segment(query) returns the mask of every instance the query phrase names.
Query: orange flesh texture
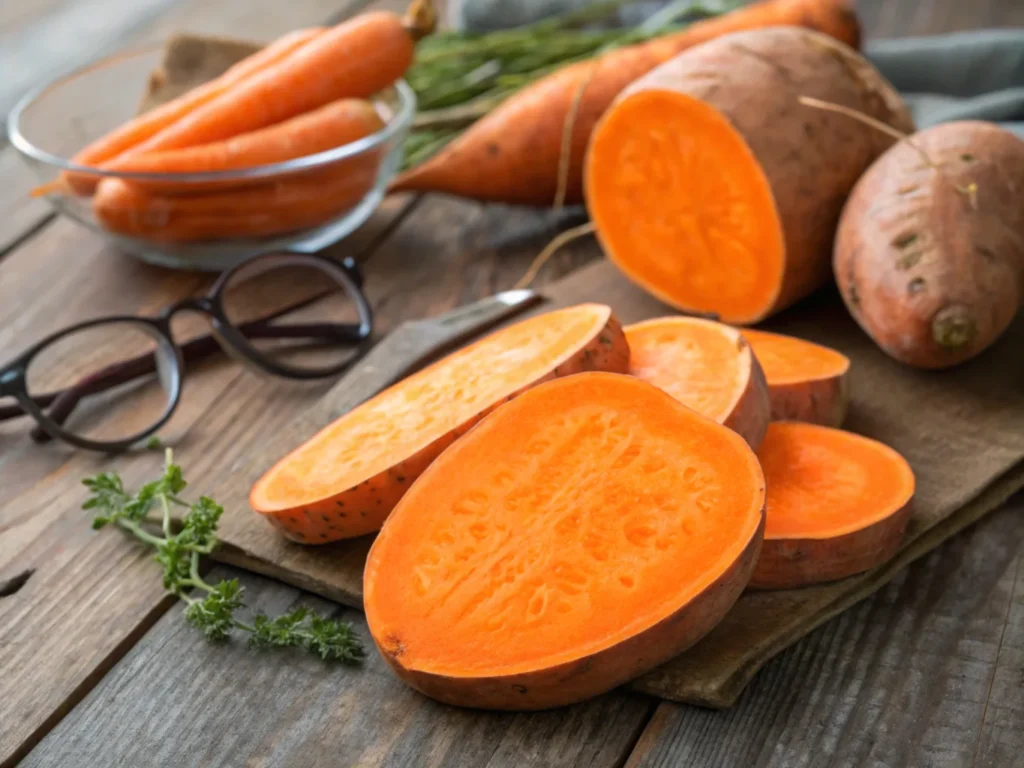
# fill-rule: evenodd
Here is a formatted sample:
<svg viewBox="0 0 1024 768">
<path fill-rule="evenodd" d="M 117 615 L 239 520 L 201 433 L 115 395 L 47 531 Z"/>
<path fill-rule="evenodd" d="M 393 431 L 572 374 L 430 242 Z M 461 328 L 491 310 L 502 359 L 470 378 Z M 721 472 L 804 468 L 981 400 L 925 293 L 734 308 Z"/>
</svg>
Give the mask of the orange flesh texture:
<svg viewBox="0 0 1024 768">
<path fill-rule="evenodd" d="M 630 373 L 658 387 L 689 407 L 719 423 L 723 423 L 731 414 L 745 390 L 750 371 L 749 357 L 742 354 L 743 344 L 739 332 L 716 322 L 690 318 L 663 318 L 632 325 L 624 329 L 630 350 Z"/>
<path fill-rule="evenodd" d="M 676 91 L 651 89 L 637 92 L 611 108 L 599 125 L 590 143 L 586 171 L 586 199 L 600 239 L 610 259 L 629 277 L 658 298 L 679 309 L 717 314 L 725 323 L 752 323 L 769 313 L 781 290 L 785 259 L 783 233 L 767 178 L 746 142 L 723 115 L 708 104 Z"/>
<path fill-rule="evenodd" d="M 325 498 L 355 486 L 409 457 L 513 393 L 543 377 L 589 342 L 611 317 L 611 308 L 591 303 L 539 315 L 492 334 L 401 381 L 329 425 L 270 470 L 254 487 L 251 502 L 263 513 L 286 510 Z"/>
<path fill-rule="evenodd" d="M 844 431 L 810 424 L 791 422 L 772 422 L 757 453 L 768 486 L 765 539 L 829 539 L 860 530 L 888 517 L 909 502 L 914 493 L 915 479 L 909 464 L 896 452 L 882 443 Z"/>
<path fill-rule="evenodd" d="M 847 373 L 850 363 L 847 357 L 832 349 L 793 337 L 761 331 L 746 329 L 742 332 L 750 344 L 763 369 L 769 386 L 800 383 L 809 380 L 826 379 Z"/>
<path fill-rule="evenodd" d="M 364 579 L 365 604 L 372 633 L 385 648 L 400 642 L 402 667 L 429 673 L 467 677 L 516 674 L 555 666 L 610 648 L 664 620 L 716 582 L 739 557 L 760 528 L 765 484 L 754 454 L 738 435 L 686 408 L 653 386 L 626 375 L 583 373 L 538 386 L 493 413 L 433 464 L 396 507 L 371 550 Z"/>
</svg>

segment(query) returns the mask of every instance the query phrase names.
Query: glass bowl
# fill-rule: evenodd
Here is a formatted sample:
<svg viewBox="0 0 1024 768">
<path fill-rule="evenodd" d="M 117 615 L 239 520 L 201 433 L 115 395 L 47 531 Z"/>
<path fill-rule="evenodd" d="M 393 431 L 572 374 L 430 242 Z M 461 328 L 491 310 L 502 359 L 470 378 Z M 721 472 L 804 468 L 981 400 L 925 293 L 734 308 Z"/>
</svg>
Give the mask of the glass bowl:
<svg viewBox="0 0 1024 768">
<path fill-rule="evenodd" d="M 102 194 L 78 196 L 66 185 L 45 196 L 58 211 L 87 226 L 143 260 L 168 267 L 220 272 L 253 255 L 273 251 L 315 252 L 339 240 L 363 223 L 379 204 L 402 161 L 402 146 L 416 109 L 415 93 L 403 80 L 371 99 L 385 126 L 379 131 L 362 139 L 315 154 L 275 164 L 236 170 L 199 173 L 111 173 L 83 167 L 68 160 L 80 149 L 137 114 L 151 74 L 163 58 L 161 45 L 109 57 L 58 79 L 27 94 L 14 108 L 7 121 L 9 138 L 38 177 L 40 185 L 50 184 L 70 172 L 122 180 L 99 186 Z M 116 188 L 131 195 L 106 194 Z"/>
</svg>

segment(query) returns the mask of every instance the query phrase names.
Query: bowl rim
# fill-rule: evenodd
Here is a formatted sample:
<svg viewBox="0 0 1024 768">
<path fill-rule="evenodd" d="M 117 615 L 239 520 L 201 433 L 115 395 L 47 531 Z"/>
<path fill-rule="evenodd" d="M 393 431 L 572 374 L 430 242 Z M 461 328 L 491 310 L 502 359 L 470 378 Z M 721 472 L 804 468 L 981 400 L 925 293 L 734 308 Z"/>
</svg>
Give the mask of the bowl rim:
<svg viewBox="0 0 1024 768">
<path fill-rule="evenodd" d="M 285 173 L 318 168 L 358 155 L 382 145 L 407 129 L 411 125 L 416 111 L 417 101 L 415 92 L 402 78 L 380 93 L 392 90 L 397 94 L 397 109 L 382 129 L 358 140 L 313 154 L 275 163 L 230 170 L 182 173 L 178 172 L 153 173 L 147 172 L 112 171 L 78 164 L 36 146 L 22 131 L 23 115 L 37 100 L 48 92 L 88 73 L 127 59 L 158 51 L 164 47 L 163 42 L 152 45 L 120 52 L 96 60 L 34 87 L 19 99 L 8 115 L 7 132 L 9 141 L 23 155 L 61 170 L 97 177 L 115 178 L 141 181 L 182 183 L 243 180 L 273 177 Z M 379 93 L 368 98 L 379 101 Z"/>
</svg>

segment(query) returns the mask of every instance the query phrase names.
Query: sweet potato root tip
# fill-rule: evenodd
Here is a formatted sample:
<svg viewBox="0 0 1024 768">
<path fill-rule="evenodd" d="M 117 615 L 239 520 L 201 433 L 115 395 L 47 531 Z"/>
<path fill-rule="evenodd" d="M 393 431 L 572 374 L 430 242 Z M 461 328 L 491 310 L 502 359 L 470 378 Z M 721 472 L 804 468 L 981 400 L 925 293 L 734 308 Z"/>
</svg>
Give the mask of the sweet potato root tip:
<svg viewBox="0 0 1024 768">
<path fill-rule="evenodd" d="M 835 350 L 793 337 L 745 328 L 743 335 L 750 343 L 765 374 L 771 401 L 772 419 L 800 421 L 838 428 L 845 418 L 848 404 L 848 386 L 849 359 Z"/>
<path fill-rule="evenodd" d="M 995 125 L 974 121 L 944 124 L 919 132 L 891 148 L 866 172 L 853 191 L 841 217 L 835 243 L 834 268 L 840 291 L 853 317 L 886 353 L 902 362 L 922 368 L 942 368 L 968 361 L 991 345 L 1012 321 L 1024 299 L 1024 211 L 1018 203 L 1018 180 L 1024 177 L 1024 141 Z"/>
<path fill-rule="evenodd" d="M 387 662 L 401 679 L 429 696 L 456 705 L 496 709 L 527 710 L 565 705 L 606 691 L 676 655 L 709 631 L 735 602 L 756 559 L 763 525 L 764 480 L 755 456 L 740 436 L 687 408 L 661 390 L 634 377 L 603 373 L 585 373 L 538 386 L 498 409 L 435 461 L 398 505 L 371 548 L 364 575 L 364 603 L 372 637 Z"/>
<path fill-rule="evenodd" d="M 911 126 L 909 114 L 893 89 L 869 63 L 847 47 L 818 33 L 793 27 L 774 27 L 730 34 L 691 49 L 658 67 L 628 87 L 596 126 L 587 155 L 585 173 L 586 196 L 598 236 L 610 259 L 631 279 L 659 299 L 687 312 L 714 313 L 730 324 L 752 324 L 788 306 L 824 284 L 830 276 L 828 255 L 843 202 L 865 168 L 894 141 L 893 137 L 839 114 L 802 105 L 799 96 L 828 98 L 906 132 Z"/>
<path fill-rule="evenodd" d="M 276 525 L 284 534 L 300 542 L 319 543 L 363 535 L 377 530 L 412 483 L 440 453 L 493 409 L 538 383 L 586 371 L 627 372 L 629 353 L 622 329 L 607 305 L 585 304 L 533 317 L 489 335 L 395 385 L 330 424 L 271 468 L 252 488 L 250 505 Z"/>
<path fill-rule="evenodd" d="M 684 50 L 738 30 L 793 24 L 816 29 L 854 47 L 860 43 L 860 28 L 847 0 L 764 0 L 641 44 L 615 49 L 595 61 L 585 61 L 564 67 L 515 94 L 424 163 L 403 173 L 392 186 L 394 190 L 443 192 L 481 200 L 542 206 L 550 206 L 555 198 L 562 161 L 569 162 L 564 202 L 575 203 L 582 199 L 584 155 L 594 127 L 613 101 L 629 84 Z M 587 82 L 573 121 L 570 151 L 566 159 L 562 146 L 563 130 L 583 83 Z"/>
<path fill-rule="evenodd" d="M 914 474 L 905 459 L 886 445 L 855 434 L 816 425 L 793 422 L 773 422 L 758 452 L 767 485 L 765 541 L 750 584 L 751 588 L 784 589 L 840 579 L 872 568 L 890 559 L 901 545 L 909 517 L 915 486 Z"/>
<path fill-rule="evenodd" d="M 660 388 L 684 404 L 709 418 L 734 430 L 755 450 L 762 440 L 770 420 L 771 406 L 765 377 L 757 358 L 738 330 L 717 322 L 697 318 L 665 317 L 634 324 L 624 329 L 630 349 L 630 373 Z"/>
</svg>

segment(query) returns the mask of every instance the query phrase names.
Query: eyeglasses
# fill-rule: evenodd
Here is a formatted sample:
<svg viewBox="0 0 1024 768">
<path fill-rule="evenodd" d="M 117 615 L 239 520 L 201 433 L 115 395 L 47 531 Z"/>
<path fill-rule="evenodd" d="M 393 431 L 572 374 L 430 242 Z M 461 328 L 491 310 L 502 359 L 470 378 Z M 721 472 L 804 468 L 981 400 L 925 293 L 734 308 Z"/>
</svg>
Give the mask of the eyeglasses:
<svg viewBox="0 0 1024 768">
<path fill-rule="evenodd" d="M 220 350 L 263 371 L 288 379 L 305 380 L 336 375 L 352 363 L 372 331 L 372 312 L 362 289 L 362 277 L 354 260 L 334 261 L 318 254 L 267 254 L 245 261 L 221 276 L 205 296 L 187 299 L 171 305 L 155 316 L 112 316 L 91 320 L 52 334 L 0 368 L 0 421 L 30 415 L 38 425 L 31 435 L 40 443 L 54 437 L 81 448 L 109 452 L 122 451 L 151 435 L 167 422 L 180 402 L 186 363 L 195 364 Z M 196 336 L 180 344 L 175 341 L 171 321 L 182 312 L 201 313 L 212 326 L 212 335 Z"/>
</svg>

